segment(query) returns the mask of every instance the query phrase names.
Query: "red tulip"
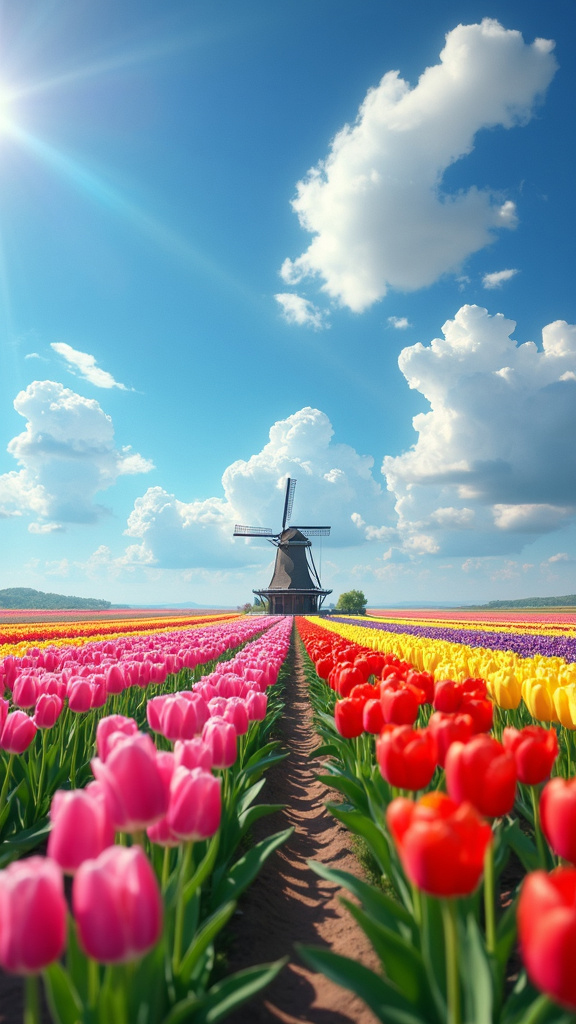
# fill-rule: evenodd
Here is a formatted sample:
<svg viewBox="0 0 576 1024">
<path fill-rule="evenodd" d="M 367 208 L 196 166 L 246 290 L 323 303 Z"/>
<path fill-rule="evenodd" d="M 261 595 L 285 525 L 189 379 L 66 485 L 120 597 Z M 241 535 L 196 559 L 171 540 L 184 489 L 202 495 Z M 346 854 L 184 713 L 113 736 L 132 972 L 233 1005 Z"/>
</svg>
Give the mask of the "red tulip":
<svg viewBox="0 0 576 1024">
<path fill-rule="evenodd" d="M 115 834 L 114 829 L 102 787 L 97 783 L 93 783 L 84 790 L 57 791 L 53 797 L 50 812 L 52 826 L 48 841 L 48 856 L 55 860 L 66 873 L 74 873 L 85 860 L 96 857 L 106 848 L 114 844 Z"/>
<path fill-rule="evenodd" d="M 336 728 L 340 735 L 345 738 L 353 738 L 362 734 L 364 730 L 363 723 L 363 713 L 364 701 L 360 698 L 347 697 L 337 701 L 334 710 L 334 719 Z"/>
<path fill-rule="evenodd" d="M 66 908 L 61 870 L 51 859 L 36 856 L 13 862 L 0 873 L 0 965 L 7 971 L 22 974 L 36 973 L 58 959 L 63 951 L 66 939 Z"/>
<path fill-rule="evenodd" d="M 436 791 L 425 795 L 417 802 L 404 798 L 393 799 L 387 810 L 386 819 L 395 842 L 406 874 L 412 883 L 431 895 L 442 897 L 456 897 L 470 894 L 477 888 L 482 874 L 485 851 L 492 839 L 491 825 L 481 819 L 469 803 L 457 804 L 443 793 Z"/>
<path fill-rule="evenodd" d="M 381 702 L 379 699 L 369 699 L 364 705 L 363 709 L 362 722 L 364 731 L 373 734 L 379 734 L 385 724 L 384 719 Z"/>
<path fill-rule="evenodd" d="M 548 782 L 543 789 L 540 798 L 539 806 L 541 827 L 548 842 L 554 853 L 576 865 L 576 778 L 567 779 L 556 777 Z"/>
<path fill-rule="evenodd" d="M 37 732 L 37 728 L 32 718 L 21 710 L 16 710 L 6 715 L 0 738 L 0 748 L 11 754 L 21 754 L 30 746 Z"/>
<path fill-rule="evenodd" d="M 407 725 L 385 725 L 376 742 L 376 754 L 381 774 L 389 784 L 398 788 L 416 791 L 424 788 L 430 783 L 437 764 L 437 749 L 433 734 L 428 729 L 415 729 Z"/>
<path fill-rule="evenodd" d="M 529 725 L 520 730 L 510 727 L 504 727 L 502 741 L 504 748 L 514 755 L 519 782 L 531 785 L 537 785 L 548 778 L 559 749 L 556 731 L 535 725 Z"/>
<path fill-rule="evenodd" d="M 346 663 L 338 666 L 338 671 L 336 677 L 336 691 L 340 697 L 347 697 L 355 686 L 366 681 L 362 672 L 352 664 Z"/>
<path fill-rule="evenodd" d="M 476 736 L 466 744 L 457 742 L 452 744 L 447 752 L 445 766 L 447 790 L 451 797 L 458 802 L 469 801 L 482 814 L 488 817 L 499 817 L 511 811 L 514 805 L 517 779 L 515 763 L 512 754 L 508 753 L 496 739 L 484 734 Z"/>
<path fill-rule="evenodd" d="M 86 861 L 80 866 L 73 883 L 72 902 L 80 943 L 87 955 L 103 963 L 122 963 L 141 957 L 153 947 L 160 937 L 162 929 L 162 902 L 155 874 L 141 847 L 137 845 L 128 848 L 116 845 L 108 848 L 95 859 Z"/>
<path fill-rule="evenodd" d="M 380 698 L 385 723 L 397 725 L 411 725 L 416 721 L 419 711 L 419 701 L 414 691 L 398 682 L 393 683 L 389 681 L 382 683 L 380 689 Z"/>
<path fill-rule="evenodd" d="M 517 913 L 518 930 L 521 953 L 529 976 L 534 985 L 564 1007 L 576 1011 L 576 973 L 574 966 L 576 955 L 576 870 L 572 868 L 559 868 L 549 874 L 543 871 L 536 871 L 526 876 L 521 889 Z"/>
<path fill-rule="evenodd" d="M 219 828 L 221 816 L 221 780 L 200 768 L 188 769 L 182 766 L 175 769 L 170 788 L 170 802 L 166 817 L 169 829 L 181 839 L 189 841 L 200 841 L 211 837 Z"/>
<path fill-rule="evenodd" d="M 467 743 L 472 737 L 473 733 L 473 723 L 471 717 L 465 713 L 453 713 L 434 711 L 431 716 L 428 723 L 428 727 L 435 737 L 438 751 L 438 764 L 444 768 L 447 751 L 453 742 Z"/>
</svg>

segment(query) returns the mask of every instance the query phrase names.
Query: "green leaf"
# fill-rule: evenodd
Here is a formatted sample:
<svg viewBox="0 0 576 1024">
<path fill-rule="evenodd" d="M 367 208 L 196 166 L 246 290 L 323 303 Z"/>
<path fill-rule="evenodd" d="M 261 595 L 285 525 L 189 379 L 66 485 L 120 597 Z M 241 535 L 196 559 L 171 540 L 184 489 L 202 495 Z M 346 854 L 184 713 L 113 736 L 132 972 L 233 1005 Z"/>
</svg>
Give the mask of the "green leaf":
<svg viewBox="0 0 576 1024">
<path fill-rule="evenodd" d="M 82 1019 L 82 1003 L 69 975 L 58 961 L 56 961 L 43 970 L 43 976 L 49 1008 L 54 1024 L 78 1024 Z"/>
<path fill-rule="evenodd" d="M 348 890 L 359 900 L 366 913 L 376 921 L 381 922 L 406 937 L 414 931 L 414 921 L 412 916 L 399 901 L 393 899 L 382 890 L 361 880 L 351 873 L 338 869 L 332 869 L 321 863 L 309 860 L 308 865 L 316 874 Z"/>
<path fill-rule="evenodd" d="M 199 959 L 210 945 L 221 930 L 230 919 L 236 907 L 235 901 L 231 901 L 222 906 L 205 921 L 194 937 L 180 965 L 179 974 L 180 981 L 184 982 L 192 973 Z"/>
<path fill-rule="evenodd" d="M 212 987 L 200 1000 L 192 994 L 176 1005 L 164 1019 L 162 1024 L 203 1024 L 216 1024 L 230 1014 L 238 1007 L 253 997 L 272 982 L 288 961 L 288 956 L 273 963 L 256 966 L 232 975 Z"/>
<path fill-rule="evenodd" d="M 493 980 L 490 962 L 475 916 L 469 914 L 461 937 L 460 974 L 463 987 L 465 1013 L 463 1019 L 472 1021 L 476 1024 L 492 1024 L 493 1002 Z"/>
<path fill-rule="evenodd" d="M 338 746 L 333 743 L 324 743 L 311 752 L 308 756 L 309 759 L 317 759 L 323 757 L 329 757 L 340 758 L 341 754 Z"/>
<path fill-rule="evenodd" d="M 340 774 L 336 773 L 327 775 L 317 775 L 318 779 L 330 788 L 342 793 L 356 809 L 367 815 L 369 811 L 368 803 L 364 787 L 357 781 Z"/>
<path fill-rule="evenodd" d="M 360 908 L 346 899 L 341 900 L 368 937 L 380 959 L 385 974 L 388 980 L 392 982 L 407 1000 L 422 1012 L 432 1013 L 433 1005 L 424 962 L 420 953 L 412 944 L 397 933 L 371 918 Z"/>
<path fill-rule="evenodd" d="M 529 872 L 538 869 L 540 862 L 536 847 L 529 837 L 525 835 L 520 828 L 519 820 L 516 818 L 509 823 L 503 831 L 503 837 L 507 843 L 515 853 L 525 869 Z"/>
<path fill-rule="evenodd" d="M 242 836 L 253 826 L 255 822 L 263 817 L 277 812 L 283 810 L 285 804 L 258 804 L 249 808 L 239 817 L 240 832 Z"/>
<path fill-rule="evenodd" d="M 343 823 L 353 832 L 365 839 L 382 873 L 392 880 L 392 868 L 390 851 L 386 837 L 378 827 L 370 818 L 358 811 L 346 809 L 337 804 L 327 803 L 327 807 L 331 814 Z"/>
<path fill-rule="evenodd" d="M 255 846 L 232 866 L 227 875 L 218 885 L 212 895 L 211 903 L 212 907 L 218 906 L 222 903 L 238 897 L 252 882 L 271 853 L 286 841 L 295 829 L 291 827 L 263 840 Z"/>
<path fill-rule="evenodd" d="M 326 976 L 337 984 L 355 993 L 368 1005 L 383 1024 L 429 1024 L 429 1018 L 418 1013 L 412 1004 L 387 981 L 368 968 L 353 960 L 328 950 L 296 944 L 297 951 L 307 965 Z"/>
<path fill-rule="evenodd" d="M 185 886 L 183 896 L 185 903 L 189 900 L 194 892 L 201 886 L 211 873 L 215 865 L 219 846 L 219 833 L 217 832 L 209 842 L 206 854 L 198 866 L 192 877 Z"/>
</svg>

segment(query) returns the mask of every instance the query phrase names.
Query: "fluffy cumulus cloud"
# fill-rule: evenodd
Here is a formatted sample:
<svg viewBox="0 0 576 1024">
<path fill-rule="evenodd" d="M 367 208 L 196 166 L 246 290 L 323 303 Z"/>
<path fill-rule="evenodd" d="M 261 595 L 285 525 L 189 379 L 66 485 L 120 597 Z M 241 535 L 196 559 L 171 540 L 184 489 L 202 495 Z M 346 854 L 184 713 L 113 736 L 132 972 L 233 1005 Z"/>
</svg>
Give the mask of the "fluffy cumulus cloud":
<svg viewBox="0 0 576 1024">
<path fill-rule="evenodd" d="M 127 390 L 125 385 L 116 381 L 110 373 L 99 367 L 94 356 L 75 349 L 66 343 L 51 343 L 51 348 L 63 358 L 70 370 L 97 387 L 108 389 L 113 388 L 118 388 L 122 390 Z"/>
<path fill-rule="evenodd" d="M 33 533 L 48 533 L 66 523 L 89 523 L 97 520 L 108 511 L 95 502 L 95 495 L 113 485 L 121 475 L 149 472 L 153 464 L 128 448 L 116 449 L 112 421 L 95 400 L 89 400 L 53 381 L 46 380 L 34 382 L 16 396 L 14 407 L 27 421 L 25 430 L 9 442 L 8 451 L 19 463 L 20 469 L 0 475 L 0 515 L 11 516 L 32 515 L 36 521 L 29 526 Z"/>
<path fill-rule="evenodd" d="M 413 89 L 393 70 L 368 92 L 354 124 L 344 126 L 334 139 L 328 155 L 299 182 L 293 206 L 303 228 L 313 236 L 310 246 L 299 258 L 285 260 L 281 274 L 291 286 L 310 276 L 319 276 L 328 295 L 356 312 L 363 310 L 384 296 L 389 288 L 409 291 L 428 286 L 445 273 L 458 271 L 465 259 L 491 242 L 500 228 L 516 226 L 515 205 L 478 187 L 451 193 L 442 187 L 445 170 L 473 150 L 475 135 L 482 129 L 501 126 L 507 129 L 530 120 L 536 100 L 544 93 L 556 70 L 552 42 L 538 38 L 528 46 L 519 32 L 504 29 L 496 20 L 486 19 L 480 24 L 459 26 L 449 33 L 439 63 L 426 69 Z"/>
<path fill-rule="evenodd" d="M 484 274 L 482 280 L 483 288 L 489 290 L 500 289 L 504 283 L 512 279 L 518 273 L 517 269 L 510 268 L 503 270 Z"/>
<path fill-rule="evenodd" d="M 316 306 L 309 300 L 295 293 L 278 293 L 274 297 L 282 309 L 282 315 L 286 322 L 294 325 L 311 327 L 316 330 L 328 328 L 327 314 Z"/>
<path fill-rule="evenodd" d="M 416 416 L 412 422 L 419 438 L 411 449 L 397 457 L 385 457 L 383 467 L 389 490 L 395 494 L 398 528 L 407 548 L 468 555 L 519 550 L 529 540 L 567 525 L 576 513 L 576 360 L 576 327 L 559 320 L 543 328 L 541 349 L 532 340 L 518 345 L 512 338 L 516 323 L 476 306 L 463 306 L 443 328 L 443 337 L 426 346 L 420 343 L 403 349 L 398 363 L 411 388 L 419 390 L 430 403 L 430 411 Z"/>
<path fill-rule="evenodd" d="M 351 446 L 333 441 L 333 428 L 327 416 L 319 410 L 307 407 L 271 426 L 268 443 L 249 459 L 236 461 L 225 470 L 222 479 L 224 496 L 185 502 L 159 487 L 151 488 L 136 502 L 128 522 L 127 535 L 140 539 L 141 550 L 148 553 L 156 565 L 168 568 L 186 568 L 196 566 L 230 567 L 235 565 L 264 564 L 274 556 L 267 542 L 232 537 L 235 524 L 270 528 L 275 531 L 281 528 L 286 478 L 297 479 L 291 523 L 298 525 L 327 525 L 332 527 L 331 547 L 346 547 L 374 539 L 369 522 L 382 523 L 391 510 L 389 500 L 373 476 L 373 458 L 358 454 Z"/>
</svg>

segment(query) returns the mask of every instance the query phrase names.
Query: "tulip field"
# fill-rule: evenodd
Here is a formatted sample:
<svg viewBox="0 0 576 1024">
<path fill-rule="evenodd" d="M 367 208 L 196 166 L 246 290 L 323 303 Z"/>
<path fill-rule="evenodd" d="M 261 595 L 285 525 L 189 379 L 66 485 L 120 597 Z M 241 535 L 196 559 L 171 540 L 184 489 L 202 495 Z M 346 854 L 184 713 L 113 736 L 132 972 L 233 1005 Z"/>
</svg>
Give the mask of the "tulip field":
<svg viewBox="0 0 576 1024">
<path fill-rule="evenodd" d="M 265 802 L 267 772 L 282 772 L 285 753 L 276 730 L 290 696 L 295 657 L 302 659 L 318 742 L 313 762 L 326 788 L 329 812 L 358 838 L 370 868 L 367 876 L 310 860 L 309 871 L 340 888 L 343 903 L 375 951 L 378 970 L 326 947 L 298 944 L 297 956 L 311 969 L 358 995 L 385 1024 L 569 1024 L 576 1015 L 576 618 L 570 615 L 380 611 L 369 616 L 157 615 L 21 618 L 6 614 L 0 621 L 0 968 L 22 979 L 24 1024 L 39 1024 L 45 1012 L 55 1024 L 216 1024 L 252 1001 L 281 974 L 288 957 L 229 973 L 221 944 L 242 897 L 293 830 L 285 827 L 254 843 L 253 827 L 281 808 Z"/>
</svg>

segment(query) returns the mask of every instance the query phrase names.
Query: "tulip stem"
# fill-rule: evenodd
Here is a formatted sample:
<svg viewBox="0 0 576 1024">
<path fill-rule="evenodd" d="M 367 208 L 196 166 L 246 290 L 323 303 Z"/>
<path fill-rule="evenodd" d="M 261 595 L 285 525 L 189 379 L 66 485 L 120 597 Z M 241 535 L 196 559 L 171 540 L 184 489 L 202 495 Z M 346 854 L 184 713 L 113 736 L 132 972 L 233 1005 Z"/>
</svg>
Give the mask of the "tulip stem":
<svg viewBox="0 0 576 1024">
<path fill-rule="evenodd" d="M 167 888 L 170 875 L 171 855 L 171 849 L 168 845 L 164 847 L 162 868 L 161 885 L 162 892 L 165 893 Z"/>
<path fill-rule="evenodd" d="M 39 978 L 37 974 L 25 975 L 25 1000 L 23 1020 L 24 1024 L 40 1024 Z"/>
<path fill-rule="evenodd" d="M 457 910 L 455 901 L 451 899 L 442 899 L 441 903 L 443 922 L 445 947 L 446 967 L 447 1009 L 448 1009 L 447 1024 L 461 1024 L 460 990 L 458 964 Z"/>
<path fill-rule="evenodd" d="M 13 764 L 15 755 L 11 752 L 6 767 L 6 772 L 0 795 L 0 819 L 6 803 L 8 792 L 9 782 L 11 777 Z"/>
<path fill-rule="evenodd" d="M 177 889 L 176 900 L 176 909 L 174 939 L 172 966 L 173 975 L 176 975 L 180 965 L 182 953 L 184 918 L 185 907 L 184 904 L 184 889 L 187 879 L 192 852 L 193 843 L 189 841 L 184 844 Z"/>
<path fill-rule="evenodd" d="M 495 953 L 496 947 L 495 891 L 494 841 L 488 844 L 486 849 L 484 861 L 484 899 L 486 942 L 486 947 L 489 954 Z"/>
<path fill-rule="evenodd" d="M 531 785 L 530 790 L 534 819 L 535 836 L 541 870 L 548 870 L 548 861 L 545 844 L 540 821 L 539 804 L 539 792 L 537 786 Z"/>
<path fill-rule="evenodd" d="M 547 995 L 542 993 L 531 1005 L 527 1013 L 523 1019 L 522 1024 L 539 1024 L 545 1020 L 548 1014 L 550 1009 L 553 1004 Z"/>
<path fill-rule="evenodd" d="M 41 764 L 37 790 L 36 804 L 37 810 L 40 815 L 42 814 L 42 804 L 44 784 L 46 768 L 46 750 L 48 735 L 48 729 L 42 729 L 42 735 L 41 758 Z"/>
</svg>

